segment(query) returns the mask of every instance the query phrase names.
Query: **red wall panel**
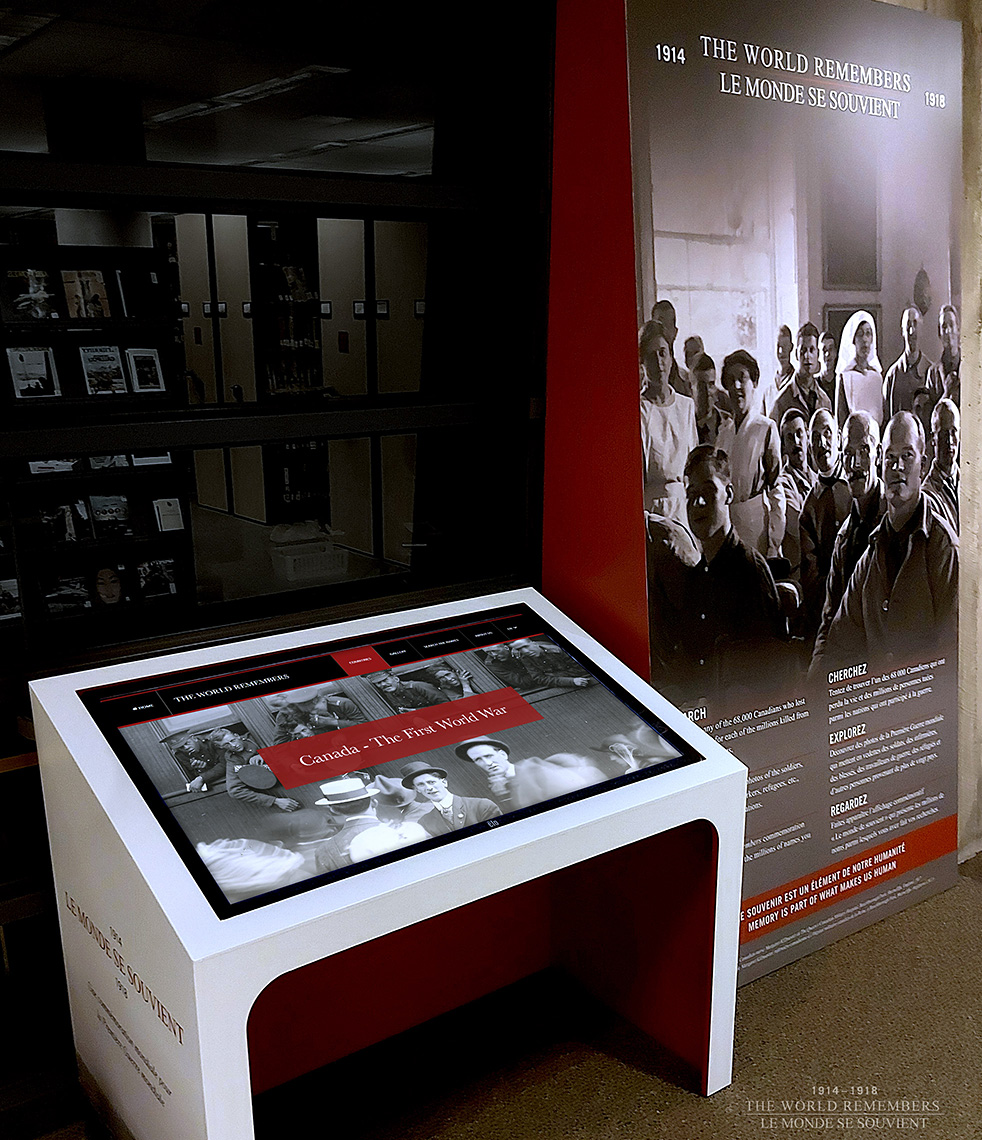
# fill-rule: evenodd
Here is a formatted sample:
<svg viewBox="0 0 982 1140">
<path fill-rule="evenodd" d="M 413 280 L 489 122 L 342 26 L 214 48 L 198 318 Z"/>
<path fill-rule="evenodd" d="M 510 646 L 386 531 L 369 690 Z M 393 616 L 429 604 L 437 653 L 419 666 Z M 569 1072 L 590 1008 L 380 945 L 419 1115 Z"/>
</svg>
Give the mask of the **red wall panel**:
<svg viewBox="0 0 982 1140">
<path fill-rule="evenodd" d="M 543 540 L 543 592 L 641 675 L 648 675 L 644 537 L 641 522 L 641 460 L 635 318 L 636 302 L 624 0 L 558 0 L 557 25 Z"/>
</svg>

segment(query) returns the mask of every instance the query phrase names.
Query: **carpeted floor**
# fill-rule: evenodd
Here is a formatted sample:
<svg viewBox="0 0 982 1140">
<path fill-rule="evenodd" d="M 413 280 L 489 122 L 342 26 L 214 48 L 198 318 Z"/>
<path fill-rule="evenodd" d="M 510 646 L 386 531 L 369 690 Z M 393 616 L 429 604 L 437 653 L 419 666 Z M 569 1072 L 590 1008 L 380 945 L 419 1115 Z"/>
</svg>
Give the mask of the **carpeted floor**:
<svg viewBox="0 0 982 1140">
<path fill-rule="evenodd" d="M 958 886 L 743 988 L 738 995 L 734 1083 L 708 1100 L 670 1083 L 672 1066 L 639 1032 L 554 979 L 535 978 L 256 1099 L 258 1140 L 283 1140 L 293 1123 L 315 1119 L 325 1130 L 349 1140 L 633 1140 L 738 1140 L 770 1134 L 803 1136 L 913 1134 L 944 1140 L 977 1140 L 982 1134 L 982 954 L 982 855 L 962 867 Z M 96 1125 L 82 1123 L 49 1135 L 46 1140 L 103 1140 Z M 411 979 L 380 979 L 380 984 L 413 984 Z"/>
</svg>

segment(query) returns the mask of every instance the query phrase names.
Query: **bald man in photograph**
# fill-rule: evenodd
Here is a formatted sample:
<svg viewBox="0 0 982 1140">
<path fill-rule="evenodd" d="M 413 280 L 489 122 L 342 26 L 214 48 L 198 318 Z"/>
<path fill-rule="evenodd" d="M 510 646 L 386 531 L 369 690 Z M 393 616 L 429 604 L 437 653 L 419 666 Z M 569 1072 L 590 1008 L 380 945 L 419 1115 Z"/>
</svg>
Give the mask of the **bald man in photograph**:
<svg viewBox="0 0 982 1140">
<path fill-rule="evenodd" d="M 934 445 L 934 458 L 924 482 L 924 488 L 934 499 L 957 535 L 960 529 L 960 512 L 959 508 L 960 478 L 958 459 L 960 435 L 960 415 L 958 407 L 950 398 L 942 397 L 935 406 L 931 419 L 931 429 Z"/>
<path fill-rule="evenodd" d="M 961 363 L 959 318 L 957 310 L 952 304 L 942 305 L 939 315 L 939 336 L 942 347 L 941 359 L 928 370 L 927 387 L 931 390 L 934 403 L 943 397 L 950 399 L 956 406 L 960 406 L 960 367 Z"/>
<path fill-rule="evenodd" d="M 852 575 L 824 642 L 817 642 L 808 676 L 823 680 L 826 670 L 871 659 L 881 668 L 898 661 L 925 659 L 940 648 L 954 645 L 957 615 L 958 573 L 958 538 L 922 485 L 925 442 L 921 423 L 910 412 L 902 411 L 891 419 L 884 433 L 882 472 L 886 498 L 886 515 L 874 531 Z"/>
</svg>

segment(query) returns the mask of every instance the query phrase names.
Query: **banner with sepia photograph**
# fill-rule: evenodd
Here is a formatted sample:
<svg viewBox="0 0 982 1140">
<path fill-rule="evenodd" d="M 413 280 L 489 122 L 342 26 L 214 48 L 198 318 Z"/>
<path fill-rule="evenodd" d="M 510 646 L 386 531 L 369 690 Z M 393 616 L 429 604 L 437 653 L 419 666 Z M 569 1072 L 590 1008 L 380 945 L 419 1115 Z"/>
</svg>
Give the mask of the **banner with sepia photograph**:
<svg viewBox="0 0 982 1140">
<path fill-rule="evenodd" d="M 850 0 L 794 5 L 768 0 L 686 7 L 657 0 L 627 0 L 638 300 L 640 405 L 653 683 L 750 767 L 741 963 L 741 980 L 752 979 L 953 883 L 956 875 L 957 635 L 960 390 L 961 25 L 890 5 Z"/>
</svg>

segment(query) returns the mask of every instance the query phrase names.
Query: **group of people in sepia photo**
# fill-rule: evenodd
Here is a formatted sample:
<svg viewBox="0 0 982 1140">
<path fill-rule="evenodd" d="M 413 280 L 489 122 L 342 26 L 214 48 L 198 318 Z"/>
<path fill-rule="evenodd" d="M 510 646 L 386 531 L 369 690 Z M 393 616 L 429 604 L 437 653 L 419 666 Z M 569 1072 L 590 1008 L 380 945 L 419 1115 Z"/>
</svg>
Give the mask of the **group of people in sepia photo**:
<svg viewBox="0 0 982 1140">
<path fill-rule="evenodd" d="M 547 637 L 525 637 L 398 670 L 393 669 L 276 694 L 121 730 L 147 772 L 160 771 L 165 756 L 180 769 L 181 786 L 165 798 L 215 881 L 231 901 L 239 901 L 565 795 L 681 756 L 679 751 L 626 708 L 573 658 Z M 259 753 L 265 748 L 375 722 L 509 686 L 540 707 L 543 715 L 530 729 L 483 733 L 478 723 L 469 739 L 387 763 L 354 769 L 299 788 L 285 790 Z"/>
<path fill-rule="evenodd" d="M 806 674 L 817 683 L 836 667 L 869 661 L 871 668 L 923 658 L 954 648 L 958 575 L 960 384 L 959 316 L 953 305 L 942 305 L 936 317 L 942 351 L 934 362 L 921 349 L 927 317 L 913 304 L 897 315 L 905 349 L 895 362 L 879 359 L 875 318 L 863 309 L 850 315 L 838 338 L 807 319 L 795 332 L 783 325 L 777 335 L 775 373 L 741 347 L 717 361 L 704 350 L 703 330 L 694 330 L 679 344 L 675 307 L 659 299 L 639 333 L 640 395 L 653 681 L 681 702 L 783 687 Z"/>
</svg>

